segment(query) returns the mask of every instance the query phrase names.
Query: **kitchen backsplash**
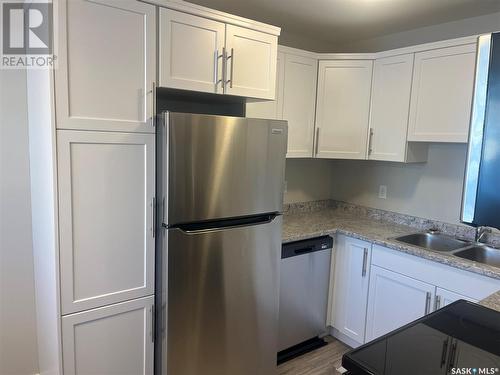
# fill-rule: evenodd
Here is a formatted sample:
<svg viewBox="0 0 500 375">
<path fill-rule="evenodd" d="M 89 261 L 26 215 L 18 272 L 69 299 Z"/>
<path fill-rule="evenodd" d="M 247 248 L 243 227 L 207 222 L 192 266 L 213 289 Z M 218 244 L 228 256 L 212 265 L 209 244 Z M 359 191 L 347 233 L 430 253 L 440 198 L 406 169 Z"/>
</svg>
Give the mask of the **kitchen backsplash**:
<svg viewBox="0 0 500 375">
<path fill-rule="evenodd" d="M 337 210 L 345 214 L 350 214 L 354 216 L 367 217 L 377 220 L 410 226 L 420 231 L 431 229 L 436 229 L 445 234 L 470 241 L 474 241 L 475 228 L 469 226 L 445 223 L 445 222 L 412 216 L 394 212 L 362 206 L 346 202 L 331 200 L 319 200 L 317 201 L 303 202 L 284 204 L 284 210 L 285 214 L 309 212 L 326 209 Z M 500 247 L 500 232 L 494 229 L 493 233 L 487 235 L 485 242 L 494 246 Z"/>
</svg>

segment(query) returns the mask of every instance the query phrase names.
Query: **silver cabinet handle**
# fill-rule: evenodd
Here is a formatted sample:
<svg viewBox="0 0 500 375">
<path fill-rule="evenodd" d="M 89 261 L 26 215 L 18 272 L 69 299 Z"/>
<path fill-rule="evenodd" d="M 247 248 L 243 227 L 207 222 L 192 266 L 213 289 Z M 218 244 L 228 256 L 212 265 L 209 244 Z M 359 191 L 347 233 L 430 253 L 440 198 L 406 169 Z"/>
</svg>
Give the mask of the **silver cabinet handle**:
<svg viewBox="0 0 500 375">
<path fill-rule="evenodd" d="M 152 87 L 150 92 L 152 96 L 151 105 L 151 124 L 154 128 L 155 124 L 156 116 L 156 83 L 154 80 L 152 83 Z"/>
<path fill-rule="evenodd" d="M 229 56 L 226 55 L 226 70 L 227 68 L 227 62 L 230 58 L 231 59 L 230 66 L 230 79 L 228 79 L 225 81 L 227 85 L 228 82 L 231 89 L 233 87 L 233 83 L 234 65 L 234 48 L 231 48 L 231 55 Z M 227 75 L 226 73 L 226 77 L 227 79 Z"/>
<path fill-rule="evenodd" d="M 226 91 L 226 86 L 227 68 L 227 54 L 226 49 L 227 48 L 223 47 L 222 54 L 222 83 L 223 93 L 227 92 Z"/>
<path fill-rule="evenodd" d="M 319 136 L 320 128 L 316 128 L 316 132 L 315 147 L 315 156 L 317 156 L 319 149 Z"/>
<path fill-rule="evenodd" d="M 372 152 L 373 151 L 372 146 L 372 141 L 374 133 L 374 129 L 372 128 L 370 128 L 369 131 L 368 149 L 368 151 L 369 156 Z"/>
<path fill-rule="evenodd" d="M 442 346 L 442 351 L 440 364 L 440 368 L 444 368 L 443 367 L 446 363 L 446 359 L 447 355 L 449 338 L 448 338 L 444 340 Z"/>
<path fill-rule="evenodd" d="M 449 373 L 453 367 L 456 367 L 455 361 L 456 359 L 457 343 L 455 340 L 452 344 L 450 352 L 449 361 L 447 366 L 448 370 Z"/>
<path fill-rule="evenodd" d="M 430 312 L 431 302 L 431 297 L 432 297 L 430 292 L 427 292 L 426 295 L 425 313 L 425 315 L 429 313 Z"/>
<path fill-rule="evenodd" d="M 156 229 L 156 199 L 154 196 L 151 200 L 151 225 L 152 235 L 153 239 L 155 237 Z"/>
<path fill-rule="evenodd" d="M 367 267 L 368 249 L 366 248 L 364 248 L 363 255 L 362 272 L 362 277 L 365 277 L 367 272 Z"/>
<path fill-rule="evenodd" d="M 434 310 L 438 310 L 440 308 L 441 302 L 441 296 L 437 295 L 436 294 L 434 306 Z"/>
<path fill-rule="evenodd" d="M 215 89 L 216 93 L 218 89 L 218 84 L 222 82 L 222 79 L 219 79 L 219 58 L 224 58 L 224 55 L 219 55 L 219 50 L 217 49 L 214 54 L 214 79 Z"/>
<path fill-rule="evenodd" d="M 155 336 L 156 330 L 155 324 L 156 326 L 155 311 L 155 305 L 152 305 L 151 308 L 151 340 L 154 344 L 155 340 Z"/>
</svg>

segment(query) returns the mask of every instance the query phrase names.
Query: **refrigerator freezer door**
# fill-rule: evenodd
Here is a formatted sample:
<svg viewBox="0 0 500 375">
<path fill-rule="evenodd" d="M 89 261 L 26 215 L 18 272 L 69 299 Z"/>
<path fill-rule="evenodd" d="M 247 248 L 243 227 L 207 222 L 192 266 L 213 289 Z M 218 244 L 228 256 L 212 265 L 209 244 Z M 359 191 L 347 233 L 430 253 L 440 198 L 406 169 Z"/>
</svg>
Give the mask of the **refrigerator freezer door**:
<svg viewBox="0 0 500 375">
<path fill-rule="evenodd" d="M 282 211 L 285 159 L 287 144 L 287 128 L 286 121 L 269 120 L 165 112 L 165 142 L 162 153 L 163 189 L 168 215 L 164 219 L 168 225 L 233 217 L 248 216 L 257 214 Z"/>
<path fill-rule="evenodd" d="M 265 224 L 192 232 L 185 232 L 176 228 L 167 230 L 168 256 L 168 286 L 167 323 L 168 341 L 166 347 L 168 355 L 163 355 L 168 374 L 183 375 L 267 375 L 276 374 L 276 353 L 277 349 L 279 264 L 281 248 L 281 216 L 277 216 L 272 221 Z"/>
</svg>

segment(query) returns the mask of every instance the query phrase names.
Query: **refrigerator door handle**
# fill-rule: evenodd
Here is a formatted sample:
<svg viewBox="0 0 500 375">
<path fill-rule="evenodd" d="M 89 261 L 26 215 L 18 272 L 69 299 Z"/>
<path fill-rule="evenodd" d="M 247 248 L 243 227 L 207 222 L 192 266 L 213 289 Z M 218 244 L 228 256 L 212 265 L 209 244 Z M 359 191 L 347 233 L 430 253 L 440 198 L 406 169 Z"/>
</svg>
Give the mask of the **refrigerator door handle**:
<svg viewBox="0 0 500 375">
<path fill-rule="evenodd" d="M 177 229 L 187 234 L 194 234 L 222 230 L 231 228 L 248 227 L 270 223 L 280 214 L 276 213 L 271 213 L 262 215 L 248 217 L 219 220 L 210 221 L 197 223 L 181 224 L 171 227 L 173 229 Z"/>
</svg>

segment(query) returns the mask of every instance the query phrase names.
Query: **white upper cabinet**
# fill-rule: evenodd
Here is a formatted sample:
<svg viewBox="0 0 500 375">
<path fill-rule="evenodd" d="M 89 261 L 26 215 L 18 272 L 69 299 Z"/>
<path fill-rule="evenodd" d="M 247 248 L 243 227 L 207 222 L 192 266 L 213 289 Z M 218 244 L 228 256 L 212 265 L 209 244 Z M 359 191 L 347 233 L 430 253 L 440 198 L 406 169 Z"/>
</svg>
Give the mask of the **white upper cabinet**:
<svg viewBox="0 0 500 375">
<path fill-rule="evenodd" d="M 313 153 L 313 142 L 315 111 L 316 93 L 317 69 L 318 63 L 316 59 L 289 54 L 287 54 L 285 60 L 285 67 L 283 97 L 283 119 L 288 121 L 288 148 L 287 157 L 311 157 Z"/>
<path fill-rule="evenodd" d="M 153 375 L 154 344 L 152 335 L 154 334 L 153 319 L 153 312 L 154 296 L 151 296 L 66 316 L 62 317 L 62 338 L 64 375 L 119 375 Z"/>
<path fill-rule="evenodd" d="M 228 24 L 226 27 L 226 81 L 225 90 L 226 94 L 248 97 L 267 99 L 275 99 L 276 71 L 277 47 L 277 36 L 272 35 Z"/>
<path fill-rule="evenodd" d="M 153 86 L 156 80 L 156 31 L 155 6 L 132 0 L 70 0 L 57 2 L 59 26 L 59 56 L 58 67 L 55 71 L 55 84 L 57 128 L 68 129 L 139 132 L 155 132 L 152 125 L 153 105 Z"/>
<path fill-rule="evenodd" d="M 270 100 L 247 102 L 246 105 L 246 117 L 252 118 L 273 119 L 282 119 L 283 113 L 283 97 L 284 75 L 285 71 L 284 67 L 285 63 L 285 55 L 282 53 L 278 53 L 277 58 L 276 87 L 275 100 Z"/>
<path fill-rule="evenodd" d="M 318 61 L 314 58 L 287 52 L 279 52 L 278 59 L 276 89 L 276 101 L 247 102 L 247 117 L 252 117 L 272 119 L 282 119 L 288 121 L 288 146 L 287 157 L 311 157 L 313 153 L 313 141 L 316 95 L 317 67 Z"/>
<path fill-rule="evenodd" d="M 406 54 L 393 57 L 383 58 L 375 60 L 374 65 L 372 94 L 370 116 L 370 127 L 368 151 L 368 159 L 402 162 L 406 161 L 407 135 L 413 65 L 413 54 Z"/>
<path fill-rule="evenodd" d="M 154 183 L 154 134 L 97 132 L 58 130 L 57 135 L 58 157 L 59 205 L 60 250 L 60 285 L 62 313 L 66 314 L 154 294 Z"/>
<path fill-rule="evenodd" d="M 223 23 L 163 8 L 160 8 L 160 24 L 159 43 L 160 47 L 159 66 L 159 86 L 204 92 L 221 93 L 223 88 L 222 79 L 222 67 L 223 63 L 222 56 L 225 40 L 225 24 Z"/>
<path fill-rule="evenodd" d="M 160 76 L 159 80 L 160 86 L 194 91 L 224 94 L 263 99 L 275 99 L 276 84 L 277 36 L 270 34 L 206 18 L 164 8 L 160 8 L 159 67 Z"/>
<path fill-rule="evenodd" d="M 368 128 L 372 71 L 372 61 L 366 60 L 338 60 L 336 61 L 320 61 L 319 66 L 316 117 L 316 135 L 317 141 L 315 156 L 319 158 L 352 159 L 365 159 L 368 134 Z"/>
<path fill-rule="evenodd" d="M 412 89 L 408 140 L 413 141 L 446 142 L 467 142 L 473 91 L 474 76 L 477 44 L 466 44 L 457 46 L 416 53 Z"/>
</svg>

